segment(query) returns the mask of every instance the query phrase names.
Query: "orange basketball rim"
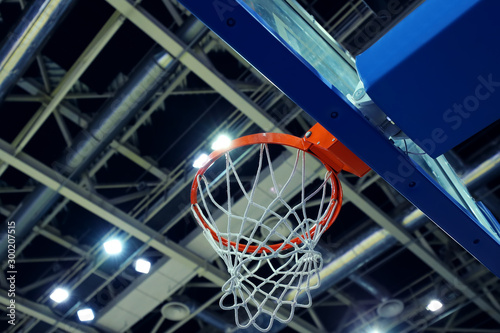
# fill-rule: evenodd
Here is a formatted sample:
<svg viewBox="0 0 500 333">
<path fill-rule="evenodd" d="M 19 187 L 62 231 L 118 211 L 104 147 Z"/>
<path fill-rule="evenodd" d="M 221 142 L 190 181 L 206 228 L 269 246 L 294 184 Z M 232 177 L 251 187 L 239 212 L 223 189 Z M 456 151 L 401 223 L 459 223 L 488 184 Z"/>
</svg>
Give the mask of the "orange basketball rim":
<svg viewBox="0 0 500 333">
<path fill-rule="evenodd" d="M 338 216 L 342 203 L 342 189 L 337 175 L 343 170 L 361 177 L 370 171 L 369 167 L 360 159 L 318 123 L 309 130 L 303 138 L 281 133 L 264 133 L 249 135 L 233 140 L 228 147 L 212 152 L 204 164 L 196 174 L 191 189 L 191 202 L 193 210 L 202 227 L 208 231 L 216 242 L 220 242 L 225 246 L 231 246 L 241 252 L 254 253 L 268 252 L 288 249 L 292 247 L 291 243 L 298 244 L 302 243 L 301 237 L 294 238 L 288 244 L 278 243 L 262 247 L 244 244 L 238 244 L 219 235 L 205 219 L 198 206 L 198 191 L 200 178 L 215 161 L 230 151 L 245 146 L 267 144 L 274 144 L 288 146 L 305 152 L 319 159 L 330 173 L 329 178 L 331 182 L 332 190 L 330 202 L 337 202 L 337 204 L 329 206 L 322 219 L 302 237 L 313 237 L 318 226 L 325 226 L 325 230 L 329 228 Z"/>
</svg>

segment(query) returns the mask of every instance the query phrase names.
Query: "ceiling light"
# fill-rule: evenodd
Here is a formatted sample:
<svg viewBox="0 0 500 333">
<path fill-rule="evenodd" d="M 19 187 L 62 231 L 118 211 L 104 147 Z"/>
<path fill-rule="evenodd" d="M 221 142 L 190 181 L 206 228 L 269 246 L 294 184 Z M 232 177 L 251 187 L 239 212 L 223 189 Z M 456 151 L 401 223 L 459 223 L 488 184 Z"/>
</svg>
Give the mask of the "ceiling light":
<svg viewBox="0 0 500 333">
<path fill-rule="evenodd" d="M 121 252 L 122 250 L 122 246 L 121 242 L 117 239 L 113 239 L 104 243 L 104 247 L 105 251 L 109 254 L 117 254 Z"/>
<path fill-rule="evenodd" d="M 203 153 L 202 154 L 198 156 L 198 158 L 194 161 L 193 166 L 194 168 L 198 168 L 198 169 L 202 167 L 208 160 L 208 155 Z"/>
<path fill-rule="evenodd" d="M 191 311 L 189 307 L 183 303 L 174 301 L 166 304 L 161 308 L 161 313 L 163 317 L 171 321 L 180 321 L 184 319 L 190 315 Z"/>
<path fill-rule="evenodd" d="M 54 302 L 59 303 L 63 302 L 64 301 L 68 298 L 69 294 L 67 290 L 62 288 L 57 288 L 51 293 L 50 297 Z"/>
<path fill-rule="evenodd" d="M 227 148 L 230 146 L 232 140 L 231 139 L 231 138 L 226 135 L 219 135 L 218 137 L 213 143 L 211 147 L 213 150 L 217 150 Z"/>
<path fill-rule="evenodd" d="M 151 266 L 151 264 L 149 261 L 142 259 L 138 259 L 135 263 L 135 269 L 136 271 L 141 273 L 148 274 L 150 270 Z"/>
<path fill-rule="evenodd" d="M 89 308 L 84 308 L 86 309 L 82 309 L 77 312 L 77 315 L 80 321 L 84 322 L 93 320 L 95 316 L 93 310 Z"/>
<path fill-rule="evenodd" d="M 426 309 L 433 312 L 438 310 L 442 308 L 443 306 L 443 305 L 440 301 L 436 300 L 431 300 L 427 306 Z"/>
<path fill-rule="evenodd" d="M 377 306 L 377 314 L 382 317 L 385 318 L 392 318 L 396 317 L 403 312 L 404 308 L 404 304 L 401 300 L 395 299 L 388 299 L 386 300 L 385 300 Z"/>
</svg>

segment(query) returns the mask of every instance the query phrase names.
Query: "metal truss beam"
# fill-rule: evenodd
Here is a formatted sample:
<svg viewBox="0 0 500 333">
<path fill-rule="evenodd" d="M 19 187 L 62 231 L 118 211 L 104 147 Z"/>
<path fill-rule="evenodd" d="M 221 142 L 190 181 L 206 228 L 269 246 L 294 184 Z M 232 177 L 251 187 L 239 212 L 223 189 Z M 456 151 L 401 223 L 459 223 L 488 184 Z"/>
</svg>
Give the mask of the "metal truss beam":
<svg viewBox="0 0 500 333">
<path fill-rule="evenodd" d="M 15 300 L 16 311 L 18 311 L 58 328 L 67 332 L 90 333 L 98 333 L 98 331 L 90 327 L 71 322 L 65 319 L 60 318 L 52 312 L 50 308 L 44 305 L 33 302 L 16 295 Z M 0 289 L 0 301 L 4 306 L 8 306 L 10 303 L 10 299 L 6 291 Z"/>
<path fill-rule="evenodd" d="M 2 206 L 0 206 L 0 214 L 4 216 L 9 217 L 12 212 L 8 209 Z"/>
<path fill-rule="evenodd" d="M 81 99 L 105 99 L 113 97 L 115 94 L 114 92 L 98 93 L 87 92 L 83 93 L 69 93 L 65 95 L 64 100 Z M 188 88 L 184 89 L 179 89 L 175 90 L 170 94 L 173 96 L 198 95 L 213 94 L 219 94 L 218 92 L 210 88 Z M 46 98 L 41 96 L 21 94 L 11 94 L 6 97 L 4 101 L 13 102 L 39 102 L 41 103 L 46 102 Z M 250 85 L 246 83 L 242 82 L 233 82 L 233 85 L 239 90 L 243 92 L 251 92 L 255 91 L 258 87 Z"/>
<path fill-rule="evenodd" d="M 145 183 L 137 182 L 132 182 L 128 183 L 119 183 L 93 184 L 93 189 L 101 189 L 106 190 L 104 189 L 132 188 L 136 188 L 140 186 L 154 187 L 158 185 L 158 182 L 143 182 Z M 11 187 L 0 187 L 0 194 L 23 193 L 28 193 L 33 191 L 35 187 L 29 185 L 21 188 Z M 9 217 L 12 212 L 4 207 L 0 207 L 0 214 L 6 213 L 10 215 L 4 215 Z"/>
<path fill-rule="evenodd" d="M 167 238 L 110 204 L 101 197 L 82 188 L 75 183 L 65 178 L 60 174 L 41 163 L 22 151 L 15 156 L 15 147 L 0 139 L 0 159 L 65 197 L 148 245 L 170 258 L 190 267 L 197 273 L 217 285 L 222 286 L 229 277 L 226 273 L 211 265 L 202 258 Z M 297 317 L 287 325 L 299 332 L 317 332 L 316 328 L 301 318 Z"/>
<path fill-rule="evenodd" d="M 152 16 L 140 7 L 136 7 L 126 0 L 105 0 L 110 4 L 167 51 L 215 90 L 219 92 L 223 97 L 251 119 L 255 123 L 265 131 L 270 131 L 281 132 L 281 129 L 276 127 L 272 120 L 256 105 L 246 96 L 236 89 L 230 81 L 226 79 L 198 56 L 188 50 L 186 45 L 182 42 L 172 33 Z"/>
<path fill-rule="evenodd" d="M 209 265 L 201 258 L 174 242 L 170 241 L 155 231 L 110 204 L 101 197 L 96 194 L 89 192 L 43 164 L 26 154 L 21 152 L 16 156 L 14 147 L 0 139 L 0 158 L 10 165 L 84 208 L 152 247 L 167 256 L 188 265 L 197 270 L 199 274 L 218 285 L 222 286 L 227 279 L 227 274 Z"/>
<path fill-rule="evenodd" d="M 123 144 L 115 140 L 110 143 L 111 148 L 118 152 L 122 155 L 146 170 L 164 182 L 168 179 L 167 173 L 162 170 L 153 162 L 148 160 L 137 153 L 133 148 L 128 146 L 124 142 Z M 73 121 L 77 119 L 78 121 L 77 125 L 86 128 L 89 121 L 84 117 L 70 105 L 62 101 L 60 105 L 62 115 Z M 44 97 L 46 101 L 50 101 L 50 96 L 45 95 L 42 89 L 35 83 L 28 80 L 24 80 L 21 85 L 22 87 L 38 96 Z M 56 111 L 54 111 L 54 115 L 57 115 Z"/>
<path fill-rule="evenodd" d="M 83 257 L 85 257 L 88 255 L 86 251 L 78 246 L 77 242 L 72 242 L 62 237 L 56 233 L 56 230 L 52 230 L 53 228 L 49 226 L 45 226 L 44 228 L 38 227 L 40 226 L 35 226 L 33 230 L 36 233 L 52 241 L 73 252 Z"/>
<path fill-rule="evenodd" d="M 38 288 L 50 282 L 54 281 L 63 274 L 64 274 L 64 271 L 60 271 L 56 273 L 38 280 L 35 282 L 23 287 L 18 289 L 20 294 L 24 295 L 30 291 L 34 289 Z"/>
<path fill-rule="evenodd" d="M 165 171 L 161 170 L 155 162 L 151 161 L 135 152 L 133 148 L 128 146 L 127 144 L 121 144 L 117 141 L 113 140 L 110 146 L 122 155 L 138 165 L 148 172 L 152 174 L 164 182 L 168 180 L 168 175 Z"/>
<path fill-rule="evenodd" d="M 363 195 L 357 192 L 352 185 L 345 181 L 342 183 L 344 195 L 348 199 L 375 222 L 388 231 L 402 244 L 405 246 L 414 254 L 435 271 L 445 280 L 452 285 L 456 286 L 460 286 L 459 291 L 463 294 L 480 308 L 491 316 L 496 321 L 500 324 L 500 312 L 493 308 L 490 303 L 485 300 L 480 296 L 471 288 L 462 282 L 458 276 L 452 271 L 438 258 L 425 249 L 421 244 L 417 243 L 409 232 L 400 225 L 396 223 L 380 209 Z"/>
<path fill-rule="evenodd" d="M 67 93 L 101 51 L 108 42 L 124 22 L 124 18 L 116 11 L 106 23 L 75 63 L 68 71 L 54 91 L 50 94 L 51 100 L 45 107 L 42 106 L 28 122 L 22 130 L 14 140 L 12 145 L 16 148 L 15 153 L 21 152 L 38 130 L 57 107 Z M 0 164 L 0 176 L 7 169 L 7 164 Z"/>
<path fill-rule="evenodd" d="M 170 14 L 175 21 L 178 26 L 182 25 L 183 21 L 181 16 L 170 0 L 162 0 L 162 1 Z"/>
<path fill-rule="evenodd" d="M 130 137 L 136 131 L 138 127 L 142 125 L 158 107 L 162 102 L 179 84 L 189 73 L 188 69 L 184 68 L 171 83 L 167 89 L 160 96 L 141 116 L 134 125 L 129 128 L 120 139 L 120 144 L 125 143 Z M 62 113 L 72 121 L 81 127 L 85 127 L 89 120 L 82 114 L 75 114 L 75 110 L 62 107 L 60 109 Z M 115 154 L 115 150 L 109 149 L 107 153 L 103 156 L 100 159 L 89 172 L 89 176 L 92 177 L 106 162 L 110 158 Z M 61 209 L 63 209 L 70 200 L 66 197 L 42 222 L 40 226 L 42 228 L 48 224 Z M 19 245 L 18 253 L 21 253 L 24 248 L 36 237 L 37 233 L 32 233 Z M 94 260 L 94 268 L 93 273 L 106 279 L 107 279 L 101 272 L 97 270 L 99 266 L 98 260 Z M 213 47 L 214 43 L 210 43 L 203 49 L 207 52 Z M 82 282 L 80 281 L 75 281 L 76 285 Z M 162 183 L 150 186 L 160 186 L 163 182 Z M 95 188 L 101 188 L 98 184 Z M 116 232 L 116 230 L 110 232 Z"/>
</svg>

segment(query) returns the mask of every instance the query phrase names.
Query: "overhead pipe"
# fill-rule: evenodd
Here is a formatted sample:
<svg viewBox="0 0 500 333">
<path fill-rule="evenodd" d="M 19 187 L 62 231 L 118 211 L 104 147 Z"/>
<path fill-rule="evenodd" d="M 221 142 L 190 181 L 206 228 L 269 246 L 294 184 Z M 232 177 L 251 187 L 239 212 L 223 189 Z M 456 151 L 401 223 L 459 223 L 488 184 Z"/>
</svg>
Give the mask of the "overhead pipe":
<svg viewBox="0 0 500 333">
<path fill-rule="evenodd" d="M 490 181 L 500 173 L 500 152 L 497 151 L 494 155 L 490 157 L 484 162 L 475 167 L 470 171 L 463 175 L 462 179 L 469 189 L 473 191 L 480 186 L 485 184 Z"/>
<path fill-rule="evenodd" d="M 62 20 L 75 2 L 74 0 L 34 0 L 30 6 L 25 10 L 20 21 L 7 36 L 0 48 L 0 103 L 4 100 L 5 96 L 25 72 L 35 57 L 56 27 Z"/>
<path fill-rule="evenodd" d="M 351 273 L 348 278 L 377 299 L 382 302 L 390 299 L 390 293 L 382 286 L 372 279 L 365 275 L 361 275 L 356 273 Z M 315 251 L 320 252 L 323 258 L 323 265 L 327 265 L 336 258 L 336 254 L 323 244 L 319 244 L 315 247 Z"/>
<path fill-rule="evenodd" d="M 361 275 L 355 272 L 355 273 L 350 274 L 349 279 L 355 283 L 373 296 L 378 300 L 382 302 L 390 299 L 391 297 L 390 293 L 382 286 L 377 282 L 365 275 Z"/>
<path fill-rule="evenodd" d="M 123 128 L 144 106 L 160 88 L 172 71 L 176 63 L 173 58 L 163 49 L 157 48 L 141 61 L 132 72 L 124 86 L 119 89 L 113 98 L 107 101 L 86 129 L 82 130 L 73 141 L 72 145 L 54 165 L 58 172 L 72 180 L 78 179 L 96 156 L 104 150 Z M 33 192 L 28 195 L 6 221 L 16 221 L 16 239 L 22 240 L 57 200 L 60 197 L 58 193 L 42 185 L 38 185 Z M 183 41 L 188 42 L 186 36 L 192 37 L 197 35 L 194 30 L 203 28 L 196 24 L 196 19 L 185 21 L 187 26 L 181 31 L 185 32 L 179 36 Z M 6 254 L 7 246 L 7 233 L 2 233 L 0 240 L 0 253 Z"/>
</svg>

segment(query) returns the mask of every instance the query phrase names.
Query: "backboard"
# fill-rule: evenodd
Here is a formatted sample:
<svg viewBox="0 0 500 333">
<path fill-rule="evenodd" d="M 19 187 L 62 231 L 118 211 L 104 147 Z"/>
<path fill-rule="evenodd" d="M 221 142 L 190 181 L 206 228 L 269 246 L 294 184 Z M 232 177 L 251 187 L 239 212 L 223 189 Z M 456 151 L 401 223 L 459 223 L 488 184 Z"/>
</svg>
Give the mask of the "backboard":
<svg viewBox="0 0 500 333">
<path fill-rule="evenodd" d="M 442 154 L 454 146 L 499 118 L 499 112 L 491 107 L 500 104 L 499 97 L 494 96 L 495 78 L 500 76 L 500 66 L 494 60 L 498 50 L 493 48 L 491 57 L 479 61 L 467 60 L 467 71 L 463 76 L 452 75 L 461 61 L 485 55 L 475 49 L 459 54 L 452 53 L 458 45 L 442 43 L 454 34 L 463 33 L 466 24 L 469 30 L 474 26 L 478 35 L 484 33 L 482 24 L 470 25 L 481 17 L 498 11 L 500 4 L 491 1 L 465 0 L 451 10 L 446 10 L 447 2 L 440 0 L 425 2 L 380 40 L 355 59 L 348 54 L 306 13 L 294 1 L 276 0 L 222 0 L 208 1 L 182 0 L 181 3 L 193 13 L 296 103 L 336 137 L 375 171 L 494 273 L 500 277 L 500 261 L 490 253 L 500 253 L 500 226 L 484 206 L 474 200 Z M 455 100 L 461 101 L 467 114 L 467 123 L 462 113 L 452 111 Z M 460 129 L 453 127 L 459 120 L 445 120 L 450 116 L 461 117 Z M 434 93 L 438 86 L 450 87 L 438 93 Z M 445 105 L 451 105 L 436 116 L 435 106 L 441 111 Z M 429 65 L 428 57 L 436 54 L 433 64 Z M 431 21 L 435 12 L 439 12 L 439 20 Z M 413 47 L 398 44 L 406 35 L 405 42 Z M 416 31 L 420 38 L 412 38 Z M 435 79 L 436 67 L 440 75 Z M 475 109 L 467 112 L 466 106 Z M 431 43 L 440 38 L 441 43 Z M 449 62 L 451 52 L 454 60 Z M 468 95 L 470 89 L 474 98 Z"/>
</svg>

